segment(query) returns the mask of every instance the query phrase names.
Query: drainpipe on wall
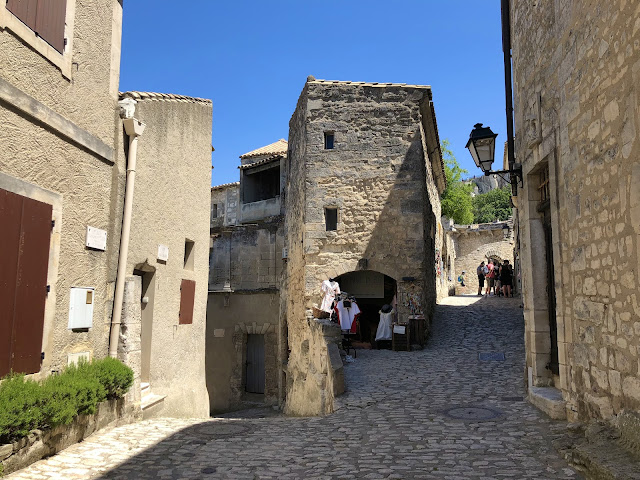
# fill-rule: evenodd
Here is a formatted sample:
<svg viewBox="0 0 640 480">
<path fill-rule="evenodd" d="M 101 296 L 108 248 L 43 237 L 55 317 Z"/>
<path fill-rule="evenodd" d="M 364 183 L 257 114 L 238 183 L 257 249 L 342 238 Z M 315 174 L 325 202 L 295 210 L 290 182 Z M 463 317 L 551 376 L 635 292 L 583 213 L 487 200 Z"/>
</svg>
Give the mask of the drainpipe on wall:
<svg viewBox="0 0 640 480">
<path fill-rule="evenodd" d="M 132 213 L 132 206 L 135 182 L 137 147 L 137 139 L 143 132 L 146 125 L 133 117 L 135 101 L 125 98 L 120 104 L 124 115 L 123 122 L 126 134 L 129 138 L 129 145 L 123 217 L 115 292 L 110 332 L 109 357 L 117 358 L 124 290 Z"/>
<path fill-rule="evenodd" d="M 512 76 L 511 53 L 511 33 L 510 10 L 510 0 L 501 0 L 502 34 L 502 40 L 504 60 L 506 112 L 507 142 L 507 147 L 509 170 L 513 170 L 515 163 L 514 134 L 513 111 Z M 512 190 L 512 196 L 517 196 L 517 191 L 518 179 L 512 174 L 510 179 Z"/>
</svg>

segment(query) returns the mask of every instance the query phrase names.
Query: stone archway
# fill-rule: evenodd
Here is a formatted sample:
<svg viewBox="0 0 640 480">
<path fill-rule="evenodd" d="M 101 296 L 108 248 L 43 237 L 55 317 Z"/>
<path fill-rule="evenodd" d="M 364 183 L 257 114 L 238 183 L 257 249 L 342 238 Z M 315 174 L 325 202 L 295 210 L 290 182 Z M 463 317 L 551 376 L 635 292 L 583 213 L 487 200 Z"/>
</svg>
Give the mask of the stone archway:
<svg viewBox="0 0 640 480">
<path fill-rule="evenodd" d="M 356 299 L 361 312 L 359 319 L 358 340 L 367 343 L 373 343 L 379 317 L 378 311 L 385 304 L 391 304 L 397 295 L 398 287 L 396 280 L 392 277 L 381 272 L 370 270 L 359 270 L 344 273 L 336 278 L 342 291 L 353 295 Z"/>
</svg>

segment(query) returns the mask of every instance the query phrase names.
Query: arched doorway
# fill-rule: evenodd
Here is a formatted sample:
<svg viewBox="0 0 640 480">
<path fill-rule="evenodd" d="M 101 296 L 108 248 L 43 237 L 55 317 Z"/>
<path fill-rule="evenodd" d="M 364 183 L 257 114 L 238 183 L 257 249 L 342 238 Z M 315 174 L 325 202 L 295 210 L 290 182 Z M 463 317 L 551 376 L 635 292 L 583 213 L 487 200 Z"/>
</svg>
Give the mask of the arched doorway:
<svg viewBox="0 0 640 480">
<path fill-rule="evenodd" d="M 375 346 L 374 340 L 379 319 L 379 311 L 384 304 L 392 304 L 397 293 L 397 284 L 395 279 L 377 271 L 367 270 L 362 270 L 345 273 L 336 278 L 342 292 L 346 292 L 354 296 L 361 311 L 359 319 L 360 327 L 357 333 L 357 340 Z"/>
</svg>

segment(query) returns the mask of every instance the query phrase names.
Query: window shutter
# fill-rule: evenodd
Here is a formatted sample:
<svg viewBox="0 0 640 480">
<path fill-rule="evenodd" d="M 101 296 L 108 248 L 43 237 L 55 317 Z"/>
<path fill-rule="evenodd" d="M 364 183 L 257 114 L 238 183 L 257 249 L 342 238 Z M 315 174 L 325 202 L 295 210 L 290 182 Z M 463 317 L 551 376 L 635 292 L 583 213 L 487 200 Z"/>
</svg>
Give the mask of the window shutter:
<svg viewBox="0 0 640 480">
<path fill-rule="evenodd" d="M 10 372 L 11 368 L 13 325 L 16 287 L 15 282 L 18 270 L 18 255 L 20 243 L 20 233 L 22 209 L 22 198 L 10 192 L 0 189 L 0 229 L 2 233 L 0 237 L 0 377 Z"/>
<path fill-rule="evenodd" d="M 41 359 L 41 353 L 47 285 L 47 278 L 51 230 L 52 206 L 24 197 L 21 234 L 21 249 L 16 282 L 16 299 L 14 327 L 13 370 L 18 372 L 33 373 L 40 371 Z"/>
<path fill-rule="evenodd" d="M 6 5 L 7 10 L 8 10 L 30 28 L 36 32 L 36 15 L 38 0 L 7 0 Z"/>
<path fill-rule="evenodd" d="M 3 352 L 0 356 L 0 376 L 11 370 L 23 373 L 35 373 L 40 370 L 41 354 L 50 242 L 52 210 L 52 206 L 0 189 L 0 223 L 4 232 L 0 237 L 0 344 Z M 9 352 L 8 359 L 4 352 Z"/>
<path fill-rule="evenodd" d="M 192 324 L 193 322 L 194 301 L 196 281 L 183 279 L 181 283 L 181 294 L 179 318 L 179 324 Z"/>
<path fill-rule="evenodd" d="M 35 29 L 36 33 L 59 52 L 63 54 L 64 46 L 64 33 L 66 10 L 66 0 L 38 0 L 37 5 L 36 22 Z"/>
</svg>

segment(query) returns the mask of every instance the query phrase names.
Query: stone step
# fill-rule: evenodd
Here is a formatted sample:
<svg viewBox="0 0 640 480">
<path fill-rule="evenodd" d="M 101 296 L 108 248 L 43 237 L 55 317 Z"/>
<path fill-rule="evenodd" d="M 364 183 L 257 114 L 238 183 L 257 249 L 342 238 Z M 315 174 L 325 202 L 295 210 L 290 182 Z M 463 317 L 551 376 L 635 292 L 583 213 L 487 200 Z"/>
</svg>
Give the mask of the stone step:
<svg viewBox="0 0 640 480">
<path fill-rule="evenodd" d="M 566 420 L 566 406 L 561 391 L 553 387 L 530 387 L 528 396 L 530 403 L 531 403 L 550 417 L 556 420 Z"/>
<path fill-rule="evenodd" d="M 554 441 L 554 445 L 570 464 L 585 473 L 587 479 L 601 479 L 640 480 L 640 456 L 637 451 L 635 425 L 636 419 L 622 419 L 632 424 L 623 425 L 619 430 L 615 419 L 611 422 L 594 422 L 588 425 L 580 424 L 570 425 L 566 436 Z M 634 431 L 628 431 L 629 426 Z"/>
<path fill-rule="evenodd" d="M 150 392 L 144 396 L 141 401 L 141 408 L 143 411 L 156 405 L 164 401 L 167 395 L 157 395 Z"/>
</svg>

